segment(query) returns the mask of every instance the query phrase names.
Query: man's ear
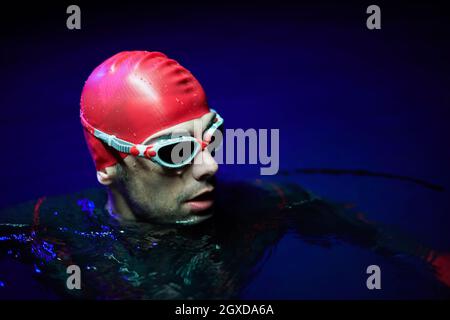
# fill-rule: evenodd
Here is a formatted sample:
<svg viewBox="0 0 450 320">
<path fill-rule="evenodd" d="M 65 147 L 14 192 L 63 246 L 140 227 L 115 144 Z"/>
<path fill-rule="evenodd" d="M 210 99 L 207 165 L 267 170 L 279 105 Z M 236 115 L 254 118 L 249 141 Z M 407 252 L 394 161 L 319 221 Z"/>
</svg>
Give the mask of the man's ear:
<svg viewBox="0 0 450 320">
<path fill-rule="evenodd" d="M 105 168 L 98 171 L 97 172 L 97 179 L 99 183 L 105 186 L 107 186 L 111 185 L 114 181 L 117 175 L 117 170 L 116 165 Z"/>
</svg>

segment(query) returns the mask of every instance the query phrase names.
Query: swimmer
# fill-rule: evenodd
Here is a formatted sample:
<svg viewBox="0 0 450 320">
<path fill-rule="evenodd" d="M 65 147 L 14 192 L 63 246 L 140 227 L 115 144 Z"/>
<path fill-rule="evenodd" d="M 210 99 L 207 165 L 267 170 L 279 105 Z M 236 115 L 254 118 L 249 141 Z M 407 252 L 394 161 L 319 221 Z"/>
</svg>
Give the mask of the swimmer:
<svg viewBox="0 0 450 320">
<path fill-rule="evenodd" d="M 119 219 L 148 221 L 154 223 L 196 224 L 212 216 L 210 210 L 214 202 L 214 179 L 218 166 L 211 154 L 212 150 L 207 147 L 216 130 L 220 127 L 223 121 L 219 114 L 209 107 L 205 93 L 200 84 L 190 72 L 175 61 L 160 52 L 130 51 L 117 54 L 104 62 L 93 71 L 86 82 L 81 97 L 81 121 L 84 127 L 86 139 L 96 166 L 98 182 L 108 188 L 108 211 Z M 172 159 L 173 151 L 180 147 L 187 152 L 178 159 Z M 204 130 L 194 130 L 196 126 Z"/>
<path fill-rule="evenodd" d="M 309 243 L 330 246 L 337 240 L 372 250 L 384 255 L 406 254 L 424 261 L 435 268 L 438 280 L 450 287 L 449 271 L 450 255 L 429 249 L 413 240 L 397 235 L 366 219 L 360 214 L 326 201 L 295 185 L 286 185 L 260 180 L 227 184 L 216 183 L 217 164 L 212 155 L 211 141 L 219 136 L 223 118 L 209 106 L 204 90 L 191 73 L 174 60 L 159 52 L 128 51 L 116 54 L 98 66 L 88 78 L 82 91 L 80 117 L 84 135 L 96 168 L 98 182 L 105 188 L 79 192 L 73 195 L 42 199 L 0 212 L 0 256 L 27 262 L 33 266 L 31 272 L 55 290 L 55 297 L 101 299 L 181 299 L 238 298 L 254 274 L 254 269 L 269 250 L 289 231 L 294 231 Z M 68 290 L 65 286 L 68 265 L 78 264 L 83 270 L 83 291 Z M 0 278 L 6 290 L 14 285 Z"/>
</svg>

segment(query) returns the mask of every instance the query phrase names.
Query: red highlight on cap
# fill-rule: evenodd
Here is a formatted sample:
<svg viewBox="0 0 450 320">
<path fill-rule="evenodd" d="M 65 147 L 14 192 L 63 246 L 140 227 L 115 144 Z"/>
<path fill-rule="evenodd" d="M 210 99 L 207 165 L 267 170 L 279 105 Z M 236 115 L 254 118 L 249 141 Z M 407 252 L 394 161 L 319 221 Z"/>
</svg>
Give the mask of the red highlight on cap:
<svg viewBox="0 0 450 320">
<path fill-rule="evenodd" d="M 133 156 L 137 157 L 140 153 L 136 146 L 132 146 L 134 147 L 131 147 L 130 152 Z"/>
<path fill-rule="evenodd" d="M 144 155 L 146 156 L 144 157 L 150 158 L 156 156 L 156 152 L 149 147 L 145 150 Z"/>
</svg>

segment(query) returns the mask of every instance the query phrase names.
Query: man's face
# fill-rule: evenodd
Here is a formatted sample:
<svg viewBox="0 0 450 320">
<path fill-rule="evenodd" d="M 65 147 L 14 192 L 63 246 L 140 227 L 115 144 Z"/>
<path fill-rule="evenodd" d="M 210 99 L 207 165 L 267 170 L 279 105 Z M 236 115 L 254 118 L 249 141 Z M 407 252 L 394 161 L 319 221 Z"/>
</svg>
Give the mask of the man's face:
<svg viewBox="0 0 450 320">
<path fill-rule="evenodd" d="M 117 179 L 111 187 L 122 197 L 137 219 L 160 223 L 194 224 L 204 220 L 211 216 L 211 209 L 213 204 L 214 176 L 218 169 L 218 165 L 206 147 L 196 155 L 194 162 L 179 169 L 166 168 L 150 160 L 139 157 L 127 156 L 122 163 L 117 165 Z M 186 132 L 198 139 L 203 140 L 203 131 L 209 127 L 216 114 L 211 112 L 199 118 L 189 121 L 161 131 L 147 138 L 144 144 L 148 145 L 157 141 L 159 137 L 171 134 L 177 135 L 181 131 Z"/>
</svg>

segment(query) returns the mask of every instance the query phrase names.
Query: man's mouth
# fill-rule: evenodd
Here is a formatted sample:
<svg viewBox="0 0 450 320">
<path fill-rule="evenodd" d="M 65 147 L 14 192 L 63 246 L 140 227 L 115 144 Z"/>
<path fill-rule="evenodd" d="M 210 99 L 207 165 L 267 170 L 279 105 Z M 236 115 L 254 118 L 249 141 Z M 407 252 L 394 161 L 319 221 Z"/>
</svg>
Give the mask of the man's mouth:
<svg viewBox="0 0 450 320">
<path fill-rule="evenodd" d="M 185 202 L 189 205 L 189 206 L 193 212 L 199 212 L 204 211 L 208 209 L 213 205 L 214 201 L 214 194 L 213 190 L 207 190 L 202 192 L 190 199 Z"/>
</svg>

